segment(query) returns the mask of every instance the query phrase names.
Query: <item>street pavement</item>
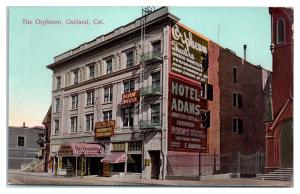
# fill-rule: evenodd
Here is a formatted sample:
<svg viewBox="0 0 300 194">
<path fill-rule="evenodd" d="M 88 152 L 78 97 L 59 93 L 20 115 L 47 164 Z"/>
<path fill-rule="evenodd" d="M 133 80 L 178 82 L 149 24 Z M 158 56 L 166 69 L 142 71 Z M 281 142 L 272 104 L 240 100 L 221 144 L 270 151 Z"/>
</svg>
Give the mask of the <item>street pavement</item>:
<svg viewBox="0 0 300 194">
<path fill-rule="evenodd" d="M 49 173 L 36 173 L 24 172 L 13 170 L 15 171 L 8 170 L 7 182 L 8 186 L 12 186 L 13 187 L 21 185 L 22 186 L 29 185 L 33 186 L 37 185 L 58 186 L 157 186 L 164 187 L 169 186 L 192 187 L 230 187 L 234 186 L 241 187 L 293 187 L 293 181 L 281 181 L 259 180 L 251 178 L 242 178 L 220 179 L 204 180 L 198 181 L 176 180 L 163 180 L 143 179 L 121 178 L 106 177 L 92 176 L 76 177 L 54 176 Z"/>
</svg>

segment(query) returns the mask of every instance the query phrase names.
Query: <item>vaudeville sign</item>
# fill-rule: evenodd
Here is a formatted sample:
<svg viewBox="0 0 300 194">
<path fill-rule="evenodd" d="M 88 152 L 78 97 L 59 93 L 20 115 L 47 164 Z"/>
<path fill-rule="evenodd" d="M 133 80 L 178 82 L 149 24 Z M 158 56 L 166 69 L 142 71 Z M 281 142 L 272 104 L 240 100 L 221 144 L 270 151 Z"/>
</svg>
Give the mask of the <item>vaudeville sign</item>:
<svg viewBox="0 0 300 194">
<path fill-rule="evenodd" d="M 202 38 L 194 33 L 190 31 L 178 24 L 175 24 L 172 28 L 172 33 L 171 48 L 172 56 L 171 58 L 172 62 L 171 71 L 178 74 L 183 75 L 194 80 L 203 82 L 207 82 L 208 54 L 208 41 Z"/>
</svg>

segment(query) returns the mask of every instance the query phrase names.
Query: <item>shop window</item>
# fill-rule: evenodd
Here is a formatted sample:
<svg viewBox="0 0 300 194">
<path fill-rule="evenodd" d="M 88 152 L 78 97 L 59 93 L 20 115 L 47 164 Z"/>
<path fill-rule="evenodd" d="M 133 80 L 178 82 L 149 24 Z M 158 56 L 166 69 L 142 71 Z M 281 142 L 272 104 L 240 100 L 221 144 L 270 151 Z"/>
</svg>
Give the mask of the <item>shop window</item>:
<svg viewBox="0 0 300 194">
<path fill-rule="evenodd" d="M 23 136 L 18 136 L 17 139 L 17 146 L 20 147 L 24 147 L 25 145 L 25 137 Z"/>
<path fill-rule="evenodd" d="M 242 108 L 243 106 L 242 95 L 235 93 L 233 93 L 233 106 L 238 108 Z"/>
<path fill-rule="evenodd" d="M 277 21 L 277 31 L 276 29 L 277 39 L 276 37 L 277 41 L 277 44 L 284 43 L 285 41 L 285 22 L 283 18 L 279 18 Z"/>
<path fill-rule="evenodd" d="M 112 165 L 112 172 L 125 172 L 125 163 L 118 163 L 114 164 L 110 164 Z"/>
<path fill-rule="evenodd" d="M 93 131 L 94 125 L 93 127 L 94 123 L 93 125 L 94 121 L 94 115 L 92 114 L 87 114 L 86 117 L 86 131 Z"/>
<path fill-rule="evenodd" d="M 71 108 L 73 109 L 77 109 L 78 107 L 78 95 L 72 95 L 71 98 L 72 103 Z"/>
<path fill-rule="evenodd" d="M 86 92 L 87 98 L 87 106 L 93 106 L 94 104 L 94 91 L 88 91 Z"/>
<path fill-rule="evenodd" d="M 112 151 L 125 151 L 125 143 L 113 143 L 112 146 Z"/>
<path fill-rule="evenodd" d="M 128 151 L 141 151 L 142 149 L 142 142 L 129 142 L 128 145 Z"/>
<path fill-rule="evenodd" d="M 133 107 L 129 107 L 127 108 L 123 108 L 122 111 L 122 116 L 123 126 L 126 127 L 133 126 L 133 109 L 134 111 Z"/>
<path fill-rule="evenodd" d="M 127 172 L 132 173 L 141 173 L 142 171 L 142 155 L 140 154 L 127 154 Z"/>
<path fill-rule="evenodd" d="M 72 133 L 76 133 L 77 131 L 77 117 L 71 117 L 71 131 Z"/>
<path fill-rule="evenodd" d="M 242 119 L 234 118 L 233 121 L 233 132 L 238 134 L 242 134 L 243 132 L 243 121 Z"/>
<path fill-rule="evenodd" d="M 151 107 L 151 123 L 160 123 L 160 104 L 152 104 Z"/>
<path fill-rule="evenodd" d="M 104 111 L 103 114 L 103 120 L 106 121 L 112 120 L 112 111 Z"/>
<path fill-rule="evenodd" d="M 108 86 L 110 87 L 105 87 L 104 90 L 104 103 L 111 102 L 112 102 L 113 96 L 113 86 Z"/>
<path fill-rule="evenodd" d="M 135 87 L 135 81 L 133 80 L 128 81 L 124 82 L 124 93 L 130 92 L 134 91 Z"/>
</svg>

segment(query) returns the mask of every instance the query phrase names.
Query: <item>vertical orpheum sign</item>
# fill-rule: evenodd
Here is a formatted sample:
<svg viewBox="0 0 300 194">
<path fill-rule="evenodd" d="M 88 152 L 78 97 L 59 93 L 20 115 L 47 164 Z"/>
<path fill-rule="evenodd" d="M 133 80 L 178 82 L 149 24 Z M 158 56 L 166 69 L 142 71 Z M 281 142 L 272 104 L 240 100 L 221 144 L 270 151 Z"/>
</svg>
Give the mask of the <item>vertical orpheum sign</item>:
<svg viewBox="0 0 300 194">
<path fill-rule="evenodd" d="M 201 127 L 201 102 L 200 95 L 201 89 L 200 85 L 187 82 L 175 77 L 171 76 L 169 78 L 170 89 L 169 102 L 169 116 L 168 147 L 169 151 L 192 151 L 194 152 L 205 151 L 207 147 L 207 133 L 206 128 Z"/>
<path fill-rule="evenodd" d="M 194 80 L 203 82 L 207 82 L 208 77 L 207 73 L 208 53 L 208 41 L 195 34 L 178 24 L 176 24 L 172 27 L 171 52 L 171 72 L 181 75 Z"/>
<path fill-rule="evenodd" d="M 168 150 L 171 151 L 198 152 L 203 152 L 207 151 L 207 129 L 201 125 L 201 110 L 207 109 L 207 100 L 200 98 L 201 88 L 201 82 L 208 82 L 208 76 L 207 72 L 208 66 L 208 41 L 179 24 L 178 23 L 172 26 L 171 35 L 171 64 L 169 74 L 169 99 L 168 130 Z"/>
</svg>

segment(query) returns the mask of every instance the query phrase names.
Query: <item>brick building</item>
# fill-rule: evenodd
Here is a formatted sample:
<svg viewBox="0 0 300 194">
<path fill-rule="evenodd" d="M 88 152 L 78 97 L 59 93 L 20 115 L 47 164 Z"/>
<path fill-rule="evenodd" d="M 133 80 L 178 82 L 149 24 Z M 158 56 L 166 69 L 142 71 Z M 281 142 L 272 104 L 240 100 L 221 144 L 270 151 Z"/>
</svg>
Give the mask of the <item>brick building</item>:
<svg viewBox="0 0 300 194">
<path fill-rule="evenodd" d="M 267 153 L 266 164 L 266 171 L 271 171 L 275 169 L 282 168 L 293 167 L 293 59 L 294 55 L 293 48 L 294 50 L 293 41 L 293 8 L 272 7 L 268 9 L 271 16 L 271 28 L 272 36 L 270 49 L 271 49 L 273 63 L 272 84 L 272 109 L 273 117 L 270 121 L 266 123 L 266 149 Z"/>
<path fill-rule="evenodd" d="M 163 179 L 167 176 L 192 176 L 212 174 L 223 169 L 221 155 L 239 152 L 246 155 L 255 153 L 265 148 L 264 133 L 264 92 L 269 73 L 261 67 L 252 65 L 228 49 L 223 48 L 202 35 L 179 23 L 179 18 L 170 13 L 167 7 L 162 7 L 108 33 L 55 57 L 53 63 L 47 66 L 53 73 L 50 151 L 59 157 L 57 163 L 59 173 L 92 174 L 98 174 L 102 176 L 119 176 Z"/>
<path fill-rule="evenodd" d="M 41 156 L 41 147 L 38 143 L 38 139 L 39 140 L 44 137 L 44 128 L 40 127 L 30 127 L 30 128 L 25 126 L 24 122 L 22 127 L 10 126 L 8 129 L 8 169 L 21 169 L 21 166 L 29 163 Z"/>
</svg>

